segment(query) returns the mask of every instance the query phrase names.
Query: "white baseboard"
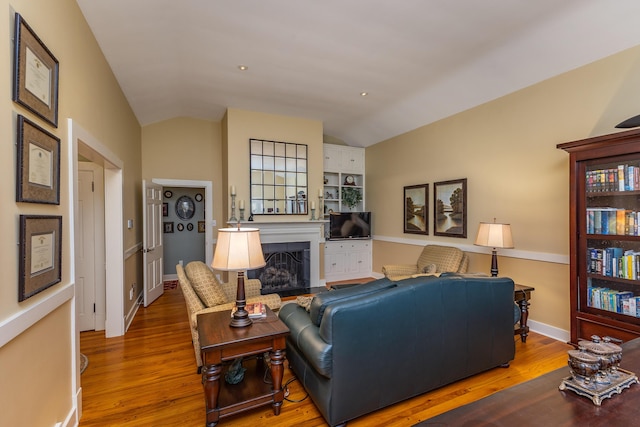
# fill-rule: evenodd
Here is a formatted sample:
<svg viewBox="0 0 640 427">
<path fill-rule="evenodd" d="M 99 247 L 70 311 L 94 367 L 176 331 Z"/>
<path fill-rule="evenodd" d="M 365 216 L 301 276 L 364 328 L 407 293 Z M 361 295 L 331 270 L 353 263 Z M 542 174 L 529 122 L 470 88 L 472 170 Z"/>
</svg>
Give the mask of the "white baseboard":
<svg viewBox="0 0 640 427">
<path fill-rule="evenodd" d="M 529 326 L 530 330 L 537 333 L 566 343 L 570 341 L 570 332 L 556 327 L 532 320 L 528 320 L 527 325 Z"/>
<path fill-rule="evenodd" d="M 165 274 L 167 275 L 163 275 L 163 281 L 171 281 L 178 280 L 178 278 L 177 274 Z"/>
<path fill-rule="evenodd" d="M 127 331 L 133 320 L 138 309 L 143 303 L 143 296 L 144 295 L 140 294 L 131 308 L 129 312 L 125 318 L 125 332 Z"/>
</svg>

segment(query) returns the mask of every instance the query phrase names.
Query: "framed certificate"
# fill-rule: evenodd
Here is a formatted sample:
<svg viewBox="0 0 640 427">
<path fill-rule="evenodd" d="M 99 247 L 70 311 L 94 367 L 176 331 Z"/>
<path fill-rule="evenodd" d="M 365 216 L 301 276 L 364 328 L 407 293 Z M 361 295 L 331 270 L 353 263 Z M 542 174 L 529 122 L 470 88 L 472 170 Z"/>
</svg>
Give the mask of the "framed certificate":
<svg viewBox="0 0 640 427">
<path fill-rule="evenodd" d="M 20 215 L 20 237 L 19 286 L 18 301 L 23 301 L 32 296 L 61 281 L 62 216 L 44 216 Z"/>
<path fill-rule="evenodd" d="M 18 115 L 17 148 L 17 159 L 16 202 L 24 202 L 52 204 L 60 205 L 60 140 L 21 115 Z"/>
<path fill-rule="evenodd" d="M 56 127 L 58 120 L 58 94 L 59 64 L 57 60 L 22 17 L 17 12 L 15 16 L 14 49 L 14 75 L 13 100 L 22 105 Z"/>
</svg>

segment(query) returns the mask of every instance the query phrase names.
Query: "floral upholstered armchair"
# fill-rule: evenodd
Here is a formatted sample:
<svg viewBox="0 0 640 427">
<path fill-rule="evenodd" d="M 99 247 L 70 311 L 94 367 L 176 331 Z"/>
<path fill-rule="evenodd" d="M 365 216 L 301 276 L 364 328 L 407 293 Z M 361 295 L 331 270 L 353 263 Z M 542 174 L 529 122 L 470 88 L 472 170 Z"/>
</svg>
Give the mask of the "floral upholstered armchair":
<svg viewBox="0 0 640 427">
<path fill-rule="evenodd" d="M 417 276 L 418 275 L 438 275 L 445 272 L 467 273 L 469 260 L 468 255 L 460 249 L 454 247 L 437 245 L 428 245 L 424 247 L 420 256 L 415 264 L 392 264 L 383 266 L 382 271 L 387 278 L 395 281 Z"/>
<path fill-rule="evenodd" d="M 202 367 L 202 363 L 197 326 L 197 315 L 210 312 L 230 310 L 235 306 L 237 283 L 221 283 L 210 268 L 204 263 L 200 261 L 194 261 L 187 264 L 184 268 L 178 264 L 176 268 L 179 284 L 183 293 L 186 303 L 196 360 L 198 368 Z M 257 279 L 245 279 L 245 294 L 247 303 L 261 302 L 265 304 L 274 312 L 278 311 L 281 305 L 281 300 L 278 294 L 261 295 L 261 282 Z"/>
</svg>

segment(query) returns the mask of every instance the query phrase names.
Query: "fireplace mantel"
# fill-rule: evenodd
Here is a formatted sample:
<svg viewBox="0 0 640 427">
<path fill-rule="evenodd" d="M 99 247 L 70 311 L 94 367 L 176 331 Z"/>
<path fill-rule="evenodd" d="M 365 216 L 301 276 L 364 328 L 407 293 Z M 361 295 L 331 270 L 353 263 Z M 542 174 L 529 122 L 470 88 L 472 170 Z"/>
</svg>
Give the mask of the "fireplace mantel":
<svg viewBox="0 0 640 427">
<path fill-rule="evenodd" d="M 260 229 L 260 236 L 262 243 L 310 242 L 310 287 L 320 287 L 325 286 L 325 280 L 320 280 L 320 244 L 324 243 L 324 226 L 326 222 L 321 220 L 305 221 L 268 222 L 256 221 L 245 221 L 241 222 L 241 227 L 256 228 Z M 234 225 L 229 222 L 229 226 Z"/>
</svg>

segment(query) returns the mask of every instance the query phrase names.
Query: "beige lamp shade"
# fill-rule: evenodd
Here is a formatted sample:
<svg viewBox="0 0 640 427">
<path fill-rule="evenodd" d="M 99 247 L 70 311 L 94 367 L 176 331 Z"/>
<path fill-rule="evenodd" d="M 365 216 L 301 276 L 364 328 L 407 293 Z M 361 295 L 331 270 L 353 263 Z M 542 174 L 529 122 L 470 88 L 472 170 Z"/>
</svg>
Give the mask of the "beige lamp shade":
<svg viewBox="0 0 640 427">
<path fill-rule="evenodd" d="M 510 224 L 488 223 L 481 222 L 478 231 L 476 239 L 474 244 L 476 245 L 497 248 L 514 248 Z"/>
<path fill-rule="evenodd" d="M 226 228 L 218 230 L 217 242 L 214 257 L 211 265 L 213 269 L 225 271 L 239 271 L 257 269 L 266 265 L 260 241 L 259 229 L 255 228 Z"/>
</svg>

